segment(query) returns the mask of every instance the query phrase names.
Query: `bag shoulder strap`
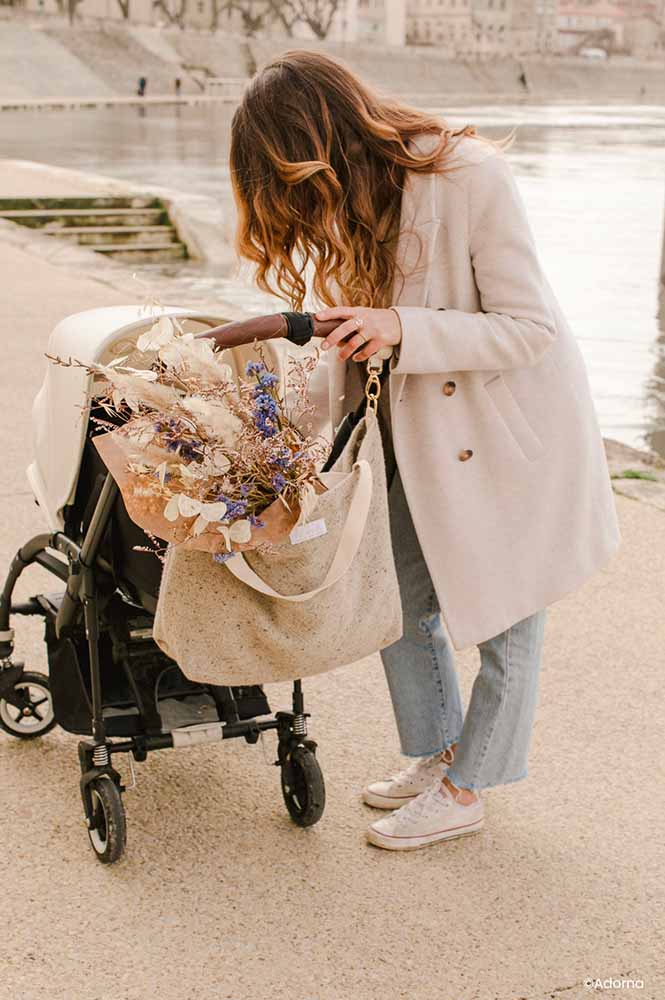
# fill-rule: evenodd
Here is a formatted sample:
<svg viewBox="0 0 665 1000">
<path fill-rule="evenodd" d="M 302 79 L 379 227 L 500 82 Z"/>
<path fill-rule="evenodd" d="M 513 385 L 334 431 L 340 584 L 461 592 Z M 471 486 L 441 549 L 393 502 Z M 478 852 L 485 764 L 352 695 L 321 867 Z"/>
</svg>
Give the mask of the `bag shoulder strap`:
<svg viewBox="0 0 665 1000">
<path fill-rule="evenodd" d="M 367 460 L 361 458 L 353 465 L 353 471 L 357 473 L 357 484 L 346 516 L 337 550 L 324 579 L 319 586 L 305 593 L 290 595 L 280 593 L 263 581 L 248 563 L 240 551 L 224 565 L 236 578 L 258 592 L 275 599 L 293 602 L 305 602 L 331 587 L 341 579 L 349 569 L 357 553 L 363 536 L 369 513 L 372 494 L 373 478 L 371 466 Z"/>
</svg>

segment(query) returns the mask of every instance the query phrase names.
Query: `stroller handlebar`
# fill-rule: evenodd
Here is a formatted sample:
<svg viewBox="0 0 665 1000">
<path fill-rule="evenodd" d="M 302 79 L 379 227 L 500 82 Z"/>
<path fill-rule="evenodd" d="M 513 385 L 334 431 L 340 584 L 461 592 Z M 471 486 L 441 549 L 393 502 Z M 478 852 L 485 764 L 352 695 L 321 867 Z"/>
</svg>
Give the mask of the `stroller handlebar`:
<svg viewBox="0 0 665 1000">
<path fill-rule="evenodd" d="M 340 320 L 319 321 L 311 313 L 285 313 L 281 312 L 254 317 L 244 320 L 231 322 L 208 330 L 197 336 L 215 339 L 215 350 L 221 350 L 275 338 L 286 338 L 301 345 L 308 342 L 313 337 L 324 338 L 344 321 Z M 299 331 L 304 327 L 308 327 L 310 332 L 304 338 L 293 334 L 296 326 Z"/>
</svg>

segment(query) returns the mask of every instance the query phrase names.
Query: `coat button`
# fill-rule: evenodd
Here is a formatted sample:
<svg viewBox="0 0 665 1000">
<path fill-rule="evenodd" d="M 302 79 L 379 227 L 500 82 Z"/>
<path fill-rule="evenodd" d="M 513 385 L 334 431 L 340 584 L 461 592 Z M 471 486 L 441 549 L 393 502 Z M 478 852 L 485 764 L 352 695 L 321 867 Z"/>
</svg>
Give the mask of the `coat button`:
<svg viewBox="0 0 665 1000">
<path fill-rule="evenodd" d="M 443 393 L 447 396 L 452 396 L 456 389 L 456 383 L 453 381 L 447 381 L 443 387 Z"/>
<path fill-rule="evenodd" d="M 460 461 L 465 461 L 471 458 L 474 452 L 470 449 L 465 449 L 459 453 L 458 457 Z"/>
</svg>

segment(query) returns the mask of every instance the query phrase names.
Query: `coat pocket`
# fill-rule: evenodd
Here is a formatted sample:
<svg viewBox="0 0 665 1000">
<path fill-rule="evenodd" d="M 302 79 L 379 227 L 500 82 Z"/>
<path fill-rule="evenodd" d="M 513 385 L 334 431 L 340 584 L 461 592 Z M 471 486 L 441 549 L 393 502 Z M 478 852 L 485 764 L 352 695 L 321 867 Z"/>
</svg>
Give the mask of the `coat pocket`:
<svg viewBox="0 0 665 1000">
<path fill-rule="evenodd" d="M 484 388 L 510 434 L 526 458 L 530 461 L 535 460 L 544 451 L 544 445 L 527 420 L 519 404 L 509 388 L 502 373 L 498 373 L 484 383 Z"/>
</svg>

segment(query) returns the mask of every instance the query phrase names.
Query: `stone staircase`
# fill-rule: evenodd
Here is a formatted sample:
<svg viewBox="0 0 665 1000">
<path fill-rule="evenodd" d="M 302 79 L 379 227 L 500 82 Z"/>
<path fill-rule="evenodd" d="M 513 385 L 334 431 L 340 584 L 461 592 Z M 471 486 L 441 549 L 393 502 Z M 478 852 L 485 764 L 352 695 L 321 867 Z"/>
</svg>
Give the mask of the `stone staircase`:
<svg viewBox="0 0 665 1000">
<path fill-rule="evenodd" d="M 31 198 L 0 199 L 0 218 L 34 229 L 60 240 L 71 241 L 117 259 L 140 262 L 187 258 L 187 250 L 169 216 L 167 208 L 161 200 L 147 196 L 125 196 L 127 197 Z"/>
</svg>

